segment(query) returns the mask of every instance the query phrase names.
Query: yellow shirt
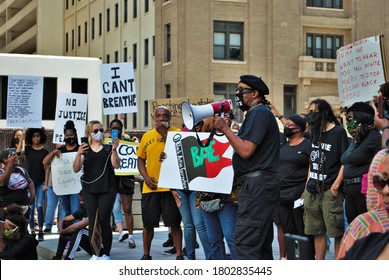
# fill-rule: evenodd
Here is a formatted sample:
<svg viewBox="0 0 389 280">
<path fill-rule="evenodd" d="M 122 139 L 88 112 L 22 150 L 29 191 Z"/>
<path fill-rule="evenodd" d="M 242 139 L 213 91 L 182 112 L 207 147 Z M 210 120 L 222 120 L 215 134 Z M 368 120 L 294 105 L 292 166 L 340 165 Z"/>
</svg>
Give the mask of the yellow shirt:
<svg viewBox="0 0 389 280">
<path fill-rule="evenodd" d="M 161 152 L 163 152 L 166 144 L 161 134 L 159 134 L 155 128 L 143 134 L 137 153 L 137 156 L 142 159 L 146 160 L 146 170 L 149 177 L 152 177 L 158 180 L 161 167 L 161 162 L 159 161 Z M 158 188 L 155 190 L 150 189 L 144 182 L 142 188 L 142 193 L 163 192 L 170 191 L 170 189 L 164 188 Z M 180 129 L 176 127 L 171 126 L 167 131 L 180 131 Z"/>
</svg>

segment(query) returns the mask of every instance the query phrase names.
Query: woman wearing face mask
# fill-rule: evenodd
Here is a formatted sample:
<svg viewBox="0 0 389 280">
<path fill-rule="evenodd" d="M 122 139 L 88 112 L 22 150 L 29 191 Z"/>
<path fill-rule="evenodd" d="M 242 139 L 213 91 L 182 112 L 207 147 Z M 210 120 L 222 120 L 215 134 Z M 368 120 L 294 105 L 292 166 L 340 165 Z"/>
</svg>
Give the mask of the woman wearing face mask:
<svg viewBox="0 0 389 280">
<path fill-rule="evenodd" d="M 9 260 L 37 260 L 38 256 L 36 246 L 38 245 L 38 241 L 33 238 L 28 232 L 27 225 L 27 221 L 25 217 L 25 208 L 14 204 L 6 208 L 5 207 L 4 216 L 5 220 L 1 221 L 3 225 L 3 238 L 6 244 L 4 250 L 0 254 L 0 259 Z"/>
<path fill-rule="evenodd" d="M 103 145 L 103 136 L 104 130 L 102 124 L 98 121 L 90 121 L 86 128 L 86 135 L 90 144 L 82 143 L 79 148 L 73 163 L 73 169 L 77 174 L 83 166 L 84 173 L 82 177 L 82 188 L 89 219 L 89 235 L 92 239 L 96 217 L 100 224 L 101 228 L 102 246 L 100 252 L 96 252 L 91 259 L 109 260 L 112 243 L 112 230 L 110 220 L 117 192 L 115 177 L 114 168 L 119 168 L 120 164 L 120 160 L 117 151 L 119 144 L 119 139 L 117 138 L 113 141 L 112 145 Z"/>
<path fill-rule="evenodd" d="M 280 197 L 275 209 L 273 216 L 274 221 L 277 226 L 279 234 L 279 240 L 283 233 L 295 234 L 300 235 L 304 235 L 303 211 L 302 207 L 294 208 L 294 201 L 300 198 L 303 194 L 307 178 L 309 165 L 310 141 L 304 137 L 304 133 L 306 126 L 306 120 L 299 115 L 295 114 L 285 119 L 284 134 L 288 141 L 281 141 L 279 166 L 278 171 L 280 178 Z M 283 258 L 286 254 L 280 250 L 280 257 Z"/>
<path fill-rule="evenodd" d="M 48 182 L 45 184 L 49 185 L 48 195 L 53 197 L 52 202 L 48 206 L 48 210 L 46 210 L 46 225 L 45 232 L 51 232 L 51 227 L 53 222 L 54 216 L 54 211 L 59 200 L 59 220 L 61 220 L 65 217 L 75 212 L 80 209 L 80 205 L 79 192 L 72 194 L 56 196 L 51 185 L 52 184 Z M 48 154 L 43 161 L 43 163 L 46 167 L 48 173 L 47 180 L 51 182 L 51 171 L 50 167 L 52 160 L 56 157 L 60 158 L 62 153 L 66 153 L 77 152 L 79 147 L 78 140 L 77 131 L 75 125 L 73 121 L 69 120 L 64 126 L 64 139 L 65 145 L 61 145 Z M 57 201 L 55 201 L 55 197 L 57 197 Z"/>
<path fill-rule="evenodd" d="M 346 111 L 347 129 L 350 134 L 353 138 L 348 148 L 342 156 L 341 161 L 343 168 L 345 203 L 346 216 L 349 224 L 360 214 L 367 212 L 366 201 L 365 194 L 361 193 L 361 189 L 363 180 L 363 175 L 367 174 L 371 162 L 375 154 L 380 150 L 381 144 L 380 140 L 381 136 L 374 126 L 374 120 L 375 112 L 373 107 L 363 102 L 356 102 Z"/>
</svg>

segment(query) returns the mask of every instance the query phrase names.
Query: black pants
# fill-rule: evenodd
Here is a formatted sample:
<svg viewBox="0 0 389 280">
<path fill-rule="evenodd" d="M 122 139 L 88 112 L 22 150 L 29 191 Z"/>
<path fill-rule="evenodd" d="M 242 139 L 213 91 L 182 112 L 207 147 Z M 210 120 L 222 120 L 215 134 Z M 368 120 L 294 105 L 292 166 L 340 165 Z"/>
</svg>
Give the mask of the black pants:
<svg viewBox="0 0 389 280">
<path fill-rule="evenodd" d="M 70 243 L 65 259 L 72 259 L 74 258 L 74 254 L 77 249 L 79 246 L 92 256 L 92 251 L 89 239 L 89 234 L 87 229 L 81 229 L 71 234 L 62 234 L 60 235 L 57 247 L 56 255 L 56 259 L 61 259 L 63 255 L 67 242 L 69 241 Z M 65 222 L 64 227 L 65 228 L 71 224 L 72 223 L 66 223 Z"/>
<path fill-rule="evenodd" d="M 238 196 L 238 209 L 234 240 L 235 245 L 234 250 L 236 259 L 241 260 L 273 260 L 272 248 L 273 235 L 273 221 L 272 217 L 275 205 L 279 197 L 279 179 L 277 174 L 268 175 L 251 178 L 245 181 L 242 186 Z"/>
</svg>

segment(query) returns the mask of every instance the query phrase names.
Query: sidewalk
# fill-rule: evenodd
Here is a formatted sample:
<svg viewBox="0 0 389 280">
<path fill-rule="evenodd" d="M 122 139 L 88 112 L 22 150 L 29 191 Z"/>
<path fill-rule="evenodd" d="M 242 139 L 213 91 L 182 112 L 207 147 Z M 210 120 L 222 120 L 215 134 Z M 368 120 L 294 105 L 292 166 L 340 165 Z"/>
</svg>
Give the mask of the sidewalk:
<svg viewBox="0 0 389 280">
<path fill-rule="evenodd" d="M 143 255 L 142 231 L 138 230 L 134 232 L 134 239 L 137 245 L 135 249 L 129 249 L 127 239 L 123 242 L 118 242 L 118 233 L 113 233 L 113 241 L 111 253 L 111 260 L 139 260 Z M 161 252 L 169 249 L 172 247 L 165 248 L 161 245 L 167 240 L 168 234 L 168 229 L 164 227 L 155 228 L 155 233 L 151 248 L 151 255 L 154 260 L 175 260 L 176 255 L 165 255 Z M 50 234 L 45 234 L 45 240 L 38 245 L 38 251 L 39 259 L 44 260 L 51 260 L 55 254 L 58 242 L 59 234 L 55 233 Z M 273 251 L 274 260 L 279 260 L 279 252 L 276 229 L 275 227 L 273 245 L 272 243 Z M 75 258 L 77 260 L 89 260 L 91 256 L 82 250 L 76 253 Z M 196 250 L 196 258 L 200 260 L 205 260 L 204 252 L 203 252 L 199 238 L 197 239 L 200 244 L 200 248 Z M 335 260 L 333 248 L 333 239 L 331 239 L 332 244 L 330 249 L 327 253 L 326 260 Z M 53 225 L 52 231 L 56 233 L 57 228 Z"/>
</svg>

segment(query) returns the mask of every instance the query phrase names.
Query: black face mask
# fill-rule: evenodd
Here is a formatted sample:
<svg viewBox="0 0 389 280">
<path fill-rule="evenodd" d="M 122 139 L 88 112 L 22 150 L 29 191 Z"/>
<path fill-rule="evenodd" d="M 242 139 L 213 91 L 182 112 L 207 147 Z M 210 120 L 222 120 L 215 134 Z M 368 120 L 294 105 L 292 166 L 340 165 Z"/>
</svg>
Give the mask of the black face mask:
<svg viewBox="0 0 389 280">
<path fill-rule="evenodd" d="M 246 111 L 250 109 L 250 106 L 247 105 L 243 103 L 243 93 L 239 93 L 235 95 L 235 101 L 239 109 L 240 108 L 242 111 Z"/>
<path fill-rule="evenodd" d="M 319 113 L 317 112 L 309 112 L 306 117 L 306 119 L 309 125 L 311 125 L 315 123 L 319 120 Z"/>
<path fill-rule="evenodd" d="M 65 138 L 64 142 L 70 145 L 72 145 L 76 143 L 76 139 L 73 137 L 68 137 L 70 138 Z"/>
<path fill-rule="evenodd" d="M 294 129 L 296 129 L 296 127 L 294 128 L 284 127 L 284 135 L 288 138 L 292 137 L 293 135 L 297 133 L 298 132 L 293 132 Z"/>
</svg>

